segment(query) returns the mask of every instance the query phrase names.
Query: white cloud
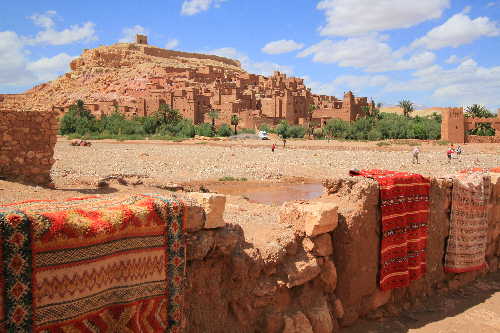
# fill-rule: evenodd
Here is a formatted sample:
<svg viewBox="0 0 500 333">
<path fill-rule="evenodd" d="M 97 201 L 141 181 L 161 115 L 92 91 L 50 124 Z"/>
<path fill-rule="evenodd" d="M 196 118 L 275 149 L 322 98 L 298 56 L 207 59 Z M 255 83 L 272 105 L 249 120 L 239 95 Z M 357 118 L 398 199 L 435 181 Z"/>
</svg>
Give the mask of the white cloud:
<svg viewBox="0 0 500 333">
<path fill-rule="evenodd" d="M 61 31 L 54 30 L 55 23 L 53 19 L 56 15 L 55 11 L 51 10 L 41 14 L 33 14 L 30 18 L 34 24 L 43 28 L 44 30 L 38 32 L 35 38 L 29 38 L 28 43 L 32 45 L 35 44 L 61 45 L 70 44 L 76 42 L 89 42 L 97 40 L 95 29 L 95 24 L 91 22 L 86 22 L 81 25 L 72 25 L 68 28 Z"/>
<path fill-rule="evenodd" d="M 26 69 L 26 53 L 23 48 L 24 47 L 22 38 L 12 31 L 0 31 L 0 86 L 4 85 L 9 86 L 16 86 L 27 85 L 35 80 L 35 75 Z"/>
<path fill-rule="evenodd" d="M 131 43 L 135 42 L 136 34 L 146 34 L 147 30 L 143 27 L 139 25 L 136 25 L 132 27 L 123 28 L 122 31 L 122 36 L 118 41 L 118 42 L 123 43 Z"/>
<path fill-rule="evenodd" d="M 488 9 L 490 7 L 492 7 L 496 5 L 498 4 L 495 2 L 489 2 L 487 5 Z"/>
<path fill-rule="evenodd" d="M 69 55 L 65 53 L 62 53 L 50 58 L 45 57 L 33 62 L 28 63 L 25 67 L 35 75 L 39 81 L 49 81 L 54 79 L 58 76 L 64 73 L 69 71 L 69 64 L 75 57 Z"/>
<path fill-rule="evenodd" d="M 436 102 L 444 103 L 458 105 L 480 104 L 489 105 L 498 105 L 498 93 L 500 90 L 500 66 L 490 67 L 484 67 L 480 66 L 472 59 L 466 59 L 454 68 L 447 70 L 437 65 L 413 72 L 413 79 L 405 82 L 393 82 L 387 85 L 386 91 L 432 91 L 432 96 Z"/>
<path fill-rule="evenodd" d="M 253 61 L 245 54 L 240 52 L 234 48 L 229 47 L 212 50 L 205 53 L 207 53 L 238 60 L 241 64 L 243 69 L 253 74 L 267 75 L 271 75 L 275 71 L 279 71 L 289 75 L 293 74 L 293 68 L 289 66 L 285 66 L 270 62 L 257 62 Z"/>
<path fill-rule="evenodd" d="M 492 21 L 487 17 L 479 17 L 473 20 L 472 20 L 462 12 L 453 16 L 443 24 L 430 30 L 426 35 L 414 41 L 411 45 L 413 47 L 423 47 L 434 50 L 446 47 L 458 47 L 458 46 L 470 43 L 479 38 L 484 36 L 489 37 L 500 36 L 500 28 L 498 27 L 496 22 Z"/>
<path fill-rule="evenodd" d="M 175 48 L 179 45 L 179 41 L 176 39 L 169 39 L 167 43 L 165 44 L 165 48 L 168 49 L 173 49 Z"/>
<path fill-rule="evenodd" d="M 226 1 L 228 0 L 185 0 L 182 5 L 182 7 L 181 14 L 191 16 L 203 11 L 207 11 L 212 5 L 216 8 L 220 7 L 221 3 Z"/>
<path fill-rule="evenodd" d="M 446 59 L 445 63 L 450 64 L 454 64 L 461 63 L 471 58 L 467 56 L 465 57 L 459 57 L 455 55 L 451 55 L 450 57 Z"/>
<path fill-rule="evenodd" d="M 269 54 L 279 54 L 286 53 L 304 48 L 304 44 L 298 43 L 292 40 L 277 40 L 279 41 L 275 41 L 267 43 L 262 49 L 263 52 Z"/>
<path fill-rule="evenodd" d="M 381 1 L 365 0 L 323 0 L 318 3 L 317 9 L 325 11 L 327 24 L 319 28 L 321 35 L 353 36 L 372 32 L 383 31 L 401 28 L 407 28 L 428 20 L 441 17 L 444 10 L 450 6 L 450 0 L 385 0 Z"/>
<path fill-rule="evenodd" d="M 56 14 L 56 11 L 50 10 L 46 12 L 42 14 L 40 14 L 36 13 L 29 17 L 34 23 L 35 25 L 48 29 L 52 28 L 54 26 L 54 22 L 53 18 Z"/>
<path fill-rule="evenodd" d="M 449 64 L 452 64 L 456 63 L 460 61 L 460 58 L 455 55 L 451 55 L 445 62 Z"/>
<path fill-rule="evenodd" d="M 383 88 L 390 80 L 387 76 L 381 75 L 345 75 L 337 77 L 335 80 L 325 83 L 323 83 L 312 80 L 308 77 L 304 77 L 305 83 L 307 87 L 310 87 L 313 93 L 336 96 L 338 98 L 342 98 L 343 92 L 350 90 L 357 94 L 361 93 L 362 96 L 364 94 L 360 91 L 364 88 L 369 88 L 378 87 Z"/>
<path fill-rule="evenodd" d="M 435 55 L 430 52 L 422 52 L 414 55 L 406 59 L 402 57 L 404 52 L 394 51 L 385 41 L 387 37 L 374 34 L 365 36 L 350 38 L 336 42 L 329 40 L 324 40 L 317 44 L 313 45 L 299 53 L 298 57 L 304 57 L 312 55 L 313 62 L 330 63 L 335 63 L 342 67 L 352 67 L 361 68 L 368 72 L 379 72 L 420 68 L 428 66 L 433 63 L 435 59 Z"/>
</svg>

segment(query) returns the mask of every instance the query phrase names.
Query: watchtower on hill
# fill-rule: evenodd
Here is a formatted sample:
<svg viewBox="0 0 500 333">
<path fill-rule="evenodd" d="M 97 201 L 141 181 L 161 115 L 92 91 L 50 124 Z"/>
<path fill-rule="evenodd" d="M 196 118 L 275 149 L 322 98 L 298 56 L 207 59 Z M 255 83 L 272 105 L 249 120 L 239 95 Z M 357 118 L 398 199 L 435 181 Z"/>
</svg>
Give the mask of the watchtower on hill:
<svg viewBox="0 0 500 333">
<path fill-rule="evenodd" d="M 148 45 L 148 39 L 146 35 L 138 34 L 136 34 L 136 42 L 137 44 L 141 44 Z"/>
</svg>

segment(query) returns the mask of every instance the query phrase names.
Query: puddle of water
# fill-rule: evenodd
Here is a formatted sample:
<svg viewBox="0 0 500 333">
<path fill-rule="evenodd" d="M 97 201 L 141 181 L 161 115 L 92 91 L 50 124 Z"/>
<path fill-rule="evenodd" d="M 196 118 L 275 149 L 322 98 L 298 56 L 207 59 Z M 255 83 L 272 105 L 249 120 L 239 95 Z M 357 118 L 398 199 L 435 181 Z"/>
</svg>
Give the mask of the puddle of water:
<svg viewBox="0 0 500 333">
<path fill-rule="evenodd" d="M 223 194 L 242 195 L 246 197 L 252 202 L 273 205 L 280 205 L 287 201 L 302 200 L 309 200 L 317 198 L 324 194 L 324 188 L 322 184 L 266 184 L 246 186 L 242 184 L 238 186 L 231 184 L 221 184 L 214 188 L 215 191 Z"/>
</svg>

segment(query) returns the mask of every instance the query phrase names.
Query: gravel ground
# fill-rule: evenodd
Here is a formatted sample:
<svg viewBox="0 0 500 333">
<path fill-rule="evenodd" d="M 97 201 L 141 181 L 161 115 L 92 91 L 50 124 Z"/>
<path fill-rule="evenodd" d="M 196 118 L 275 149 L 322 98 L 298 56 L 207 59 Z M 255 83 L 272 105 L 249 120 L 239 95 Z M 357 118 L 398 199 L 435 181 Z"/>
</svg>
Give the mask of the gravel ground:
<svg viewBox="0 0 500 333">
<path fill-rule="evenodd" d="M 175 182 L 186 182 L 204 180 L 216 180 L 224 176 L 241 177 L 258 181 L 274 180 L 278 181 L 288 177 L 303 177 L 309 179 L 319 179 L 347 174 L 348 170 L 354 168 L 362 169 L 379 168 L 408 171 L 429 175 L 441 176 L 471 167 L 500 167 L 500 150 L 489 146 L 487 150 L 479 146 L 466 146 L 464 154 L 458 159 L 453 159 L 451 164 L 447 162 L 445 153 L 446 147 L 426 144 L 421 145 L 420 164 L 411 164 L 411 146 L 378 147 L 370 143 L 364 144 L 354 143 L 352 151 L 345 141 L 340 148 L 336 142 L 329 145 L 324 141 L 321 147 L 315 142 L 302 141 L 290 144 L 284 150 L 281 145 L 273 154 L 269 147 L 250 142 L 198 143 L 194 142 L 161 144 L 147 143 L 123 143 L 93 142 L 92 147 L 72 147 L 65 141 L 61 141 L 56 144 L 55 155 L 56 162 L 51 172 L 56 183 L 73 183 L 83 177 L 102 177 L 113 174 L 138 175 L 162 179 Z"/>
</svg>

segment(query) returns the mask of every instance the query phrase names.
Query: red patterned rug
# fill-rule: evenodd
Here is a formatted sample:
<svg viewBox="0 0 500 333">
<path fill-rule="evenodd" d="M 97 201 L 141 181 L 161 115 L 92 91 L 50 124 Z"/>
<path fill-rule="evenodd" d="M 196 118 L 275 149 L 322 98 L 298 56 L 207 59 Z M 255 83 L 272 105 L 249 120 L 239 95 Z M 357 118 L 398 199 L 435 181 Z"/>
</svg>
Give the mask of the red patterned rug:
<svg viewBox="0 0 500 333">
<path fill-rule="evenodd" d="M 430 180 L 418 174 L 380 170 L 362 170 L 349 172 L 353 175 L 358 175 L 374 179 L 378 182 L 380 191 L 382 236 L 381 244 L 379 280 L 380 289 L 384 291 L 408 286 L 411 281 L 418 279 L 426 273 L 426 249 L 429 211 L 429 196 Z"/>
<path fill-rule="evenodd" d="M 488 173 L 482 172 L 475 172 L 466 174 L 460 173 L 453 178 L 452 205 L 450 224 L 450 229 L 446 251 L 444 268 L 446 272 L 457 273 L 466 272 L 483 269 L 486 265 L 485 257 L 488 237 L 488 207 L 491 191 L 491 177 Z"/>
<path fill-rule="evenodd" d="M 0 320 L 3 326 L 0 331 L 17 332 L 181 332 L 183 325 L 183 285 L 185 257 L 184 220 L 184 204 L 154 195 L 141 195 L 132 197 L 100 196 L 72 199 L 61 202 L 38 200 L 0 206 L 1 265 Z"/>
</svg>

